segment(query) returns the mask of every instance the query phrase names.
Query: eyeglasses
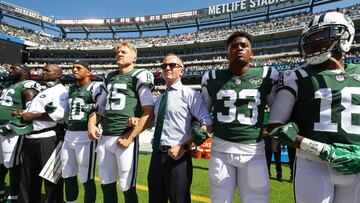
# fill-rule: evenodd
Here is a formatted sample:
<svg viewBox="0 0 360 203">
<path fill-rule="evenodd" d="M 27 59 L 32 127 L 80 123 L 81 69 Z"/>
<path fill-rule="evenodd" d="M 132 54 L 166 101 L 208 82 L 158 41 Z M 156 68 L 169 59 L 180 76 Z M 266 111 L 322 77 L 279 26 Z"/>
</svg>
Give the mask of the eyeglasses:
<svg viewBox="0 0 360 203">
<path fill-rule="evenodd" d="M 160 65 L 161 70 L 162 69 L 166 69 L 169 65 L 170 69 L 173 69 L 177 67 L 177 66 L 181 68 L 182 68 L 184 67 L 180 64 L 174 63 L 164 63 Z"/>
</svg>

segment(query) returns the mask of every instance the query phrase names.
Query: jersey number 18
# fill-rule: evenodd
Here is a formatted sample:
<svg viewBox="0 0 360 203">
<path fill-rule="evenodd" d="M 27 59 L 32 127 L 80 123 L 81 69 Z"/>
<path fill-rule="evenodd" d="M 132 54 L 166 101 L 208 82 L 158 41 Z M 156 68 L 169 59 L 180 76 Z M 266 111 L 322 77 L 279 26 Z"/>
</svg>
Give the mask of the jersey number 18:
<svg viewBox="0 0 360 203">
<path fill-rule="evenodd" d="M 341 113 L 341 127 L 346 133 L 353 134 L 360 134 L 360 125 L 352 125 L 352 118 L 353 118 L 352 114 L 360 114 L 360 105 L 352 104 L 352 95 L 356 94 L 360 95 L 360 87 L 346 87 L 341 90 L 341 105 L 345 108 Z M 315 92 L 315 98 L 321 99 L 320 106 L 320 121 L 315 123 L 314 124 L 314 131 L 338 132 L 338 123 L 331 123 L 332 112 L 331 108 L 332 102 L 332 93 L 330 88 L 322 88 Z"/>
</svg>

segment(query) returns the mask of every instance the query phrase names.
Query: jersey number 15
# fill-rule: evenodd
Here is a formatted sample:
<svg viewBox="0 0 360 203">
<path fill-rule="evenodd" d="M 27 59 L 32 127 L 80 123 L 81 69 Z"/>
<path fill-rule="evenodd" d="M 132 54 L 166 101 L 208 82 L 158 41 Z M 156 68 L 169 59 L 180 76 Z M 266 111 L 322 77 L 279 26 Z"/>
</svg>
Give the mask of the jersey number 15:
<svg viewBox="0 0 360 203">
<path fill-rule="evenodd" d="M 127 88 L 127 84 L 108 84 L 107 87 L 108 92 L 110 92 L 107 95 L 107 102 L 105 108 L 105 110 L 122 110 L 125 108 L 126 96 L 118 90 L 124 90 Z"/>
</svg>

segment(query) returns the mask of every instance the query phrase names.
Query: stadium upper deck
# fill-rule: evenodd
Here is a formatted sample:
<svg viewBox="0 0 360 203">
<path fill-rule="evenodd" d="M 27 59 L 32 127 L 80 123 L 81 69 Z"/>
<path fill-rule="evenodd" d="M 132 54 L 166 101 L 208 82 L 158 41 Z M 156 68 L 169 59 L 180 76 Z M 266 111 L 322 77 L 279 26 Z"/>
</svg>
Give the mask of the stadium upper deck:
<svg viewBox="0 0 360 203">
<path fill-rule="evenodd" d="M 320 5 L 326 4 L 341 0 L 242 0 L 224 4 L 214 5 L 207 8 L 180 12 L 145 16 L 139 16 L 115 18 L 95 19 L 68 19 L 70 20 L 55 19 L 40 14 L 40 13 L 5 2 L 0 2 L 0 20 L 5 16 L 38 25 L 45 29 L 59 30 L 64 38 L 69 34 L 74 33 L 84 33 L 87 37 L 92 33 L 112 33 L 114 38 L 116 33 L 133 32 L 137 32 L 141 37 L 143 32 L 161 30 L 165 30 L 169 33 L 174 29 L 179 29 L 192 27 L 197 28 L 197 31 L 214 25 L 218 26 L 231 27 L 240 24 L 255 22 L 267 22 L 275 18 L 291 16 L 308 12 L 312 13 L 313 8 Z"/>
<path fill-rule="evenodd" d="M 206 22 L 214 24 L 219 28 L 207 29 L 191 33 L 157 37 L 143 37 L 128 39 L 134 43 L 138 48 L 146 50 L 156 47 L 170 47 L 178 45 L 197 47 L 197 44 L 207 44 L 210 46 L 219 46 L 229 34 L 236 30 L 245 30 L 255 35 L 255 48 L 261 51 L 254 50 L 256 55 L 271 54 L 275 53 L 267 49 L 279 45 L 285 46 L 297 43 L 297 38 L 300 34 L 303 27 L 311 17 L 311 12 L 303 13 L 304 7 L 311 10 L 314 6 L 331 2 L 335 0 L 296 0 L 290 2 L 286 0 L 275 0 L 263 1 L 269 3 L 265 6 L 259 6 L 259 3 L 254 3 L 255 0 L 246 0 L 225 4 L 211 6 L 207 9 L 200 9 L 195 11 L 196 15 L 184 16 L 185 14 L 170 15 L 170 14 L 159 15 L 164 22 L 170 22 L 174 17 L 178 21 L 186 20 L 186 23 L 190 19 L 197 21 L 199 25 L 206 21 Z M 113 49 L 113 45 L 123 38 L 111 39 L 66 39 L 56 38 L 36 32 L 31 33 L 31 31 L 16 30 L 10 26 L 0 25 L 2 30 L 8 33 L 12 36 L 17 36 L 22 33 L 24 38 L 37 43 L 37 46 L 27 48 L 30 49 L 51 49 L 57 51 L 73 49 L 78 50 L 109 50 Z M 20 18 L 27 13 L 27 18 L 21 18 L 24 20 L 29 20 L 31 15 L 32 20 L 42 22 L 42 25 L 47 24 L 55 25 L 59 26 L 60 30 L 69 30 L 64 34 L 74 32 L 81 27 L 82 33 L 88 34 L 101 28 L 108 19 L 66 20 L 56 20 L 45 17 L 32 11 L 3 2 L 0 5 L 2 15 Z M 143 17 L 143 22 L 141 22 L 142 17 L 126 18 L 131 20 L 124 22 L 121 19 L 111 20 L 107 24 L 110 28 L 114 25 L 120 26 L 135 25 L 139 28 L 141 23 L 148 23 L 152 30 L 156 28 L 156 22 L 151 16 Z M 344 13 L 347 13 L 355 22 L 357 26 L 360 19 L 359 5 L 355 5 L 350 8 L 339 9 Z M 227 24 L 220 20 L 221 16 L 231 16 L 230 20 Z M 239 16 L 235 17 L 240 13 L 244 14 L 241 19 L 248 19 L 243 24 L 235 25 L 241 21 Z M 267 9 L 265 20 L 261 16 L 261 9 L 266 7 Z M 241 7 L 243 2 L 245 2 L 244 7 L 250 8 L 245 11 Z M 293 50 L 287 49 L 278 51 L 282 52 L 290 52 Z M 252 11 L 251 15 L 244 15 L 247 11 Z M 89 25 L 93 23 L 90 27 L 96 30 L 89 29 Z M 213 20 L 203 20 L 208 18 Z M 139 32 L 144 31 L 140 28 Z"/>
<path fill-rule="evenodd" d="M 235 22 L 240 23 L 241 21 L 233 21 L 232 26 L 225 25 L 219 21 L 215 20 L 217 28 L 213 28 L 203 29 L 197 32 L 167 36 L 128 38 L 139 50 L 137 63 L 139 67 L 144 67 L 153 71 L 156 76 L 159 73 L 158 66 L 163 58 L 167 53 L 172 52 L 182 57 L 188 70 L 190 70 L 189 75 L 201 75 L 201 71 L 212 68 L 221 68 L 226 66 L 226 48 L 224 45 L 224 40 L 228 35 L 236 30 L 244 30 L 255 34 L 255 41 L 253 46 L 255 55 L 255 59 L 271 58 L 270 60 L 277 58 L 274 62 L 268 63 L 266 65 L 276 64 L 277 67 L 287 69 L 295 64 L 299 62 L 297 49 L 298 39 L 301 33 L 303 27 L 311 17 L 311 13 L 301 13 L 301 9 L 294 5 L 295 10 L 283 12 L 273 16 L 267 21 L 260 17 L 252 18 L 261 20 L 261 22 L 255 22 L 249 18 L 245 24 L 235 25 Z M 0 25 L 0 32 L 37 43 L 27 47 L 28 55 L 26 62 L 32 67 L 36 68 L 44 66 L 45 63 L 54 63 L 61 64 L 64 68 L 69 67 L 74 60 L 80 59 L 89 61 L 96 70 L 94 71 L 100 75 L 116 67 L 114 63 L 114 44 L 123 38 L 112 39 L 106 38 L 90 38 L 86 39 L 58 38 L 51 36 L 42 33 L 24 29 L 5 24 Z M 355 23 L 357 31 L 357 35 L 355 41 L 360 42 L 360 5 L 356 4 L 348 8 L 336 9 L 339 11 L 345 13 L 351 17 Z M 76 24 L 70 27 L 81 27 L 86 25 Z M 353 51 L 359 50 L 359 44 L 355 44 L 355 48 Z M 256 61 L 254 65 L 262 65 L 263 63 Z M 233 15 L 231 11 L 224 15 Z M 293 16 L 286 16 L 291 12 Z M 321 1 L 310 1 L 313 3 Z M 192 17 L 181 17 L 186 19 Z M 50 21 L 54 24 L 56 21 Z M 282 2 L 286 5 L 286 1 Z"/>
</svg>

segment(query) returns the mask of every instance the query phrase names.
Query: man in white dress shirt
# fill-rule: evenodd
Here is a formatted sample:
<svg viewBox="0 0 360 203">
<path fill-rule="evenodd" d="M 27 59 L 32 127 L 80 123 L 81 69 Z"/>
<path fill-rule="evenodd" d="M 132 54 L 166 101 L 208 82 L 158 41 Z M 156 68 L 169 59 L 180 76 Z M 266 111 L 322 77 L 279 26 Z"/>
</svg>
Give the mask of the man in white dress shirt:
<svg viewBox="0 0 360 203">
<path fill-rule="evenodd" d="M 174 54 L 168 54 L 165 58 L 161 67 L 163 71 L 163 76 L 166 82 L 167 90 L 158 99 L 155 104 L 155 108 L 156 122 L 153 143 L 153 151 L 148 174 L 149 198 L 149 203 L 167 203 L 169 199 L 171 203 L 179 202 L 184 203 L 190 203 L 190 188 L 192 180 L 192 162 L 189 149 L 192 142 L 191 133 L 192 121 L 194 117 L 199 121 L 204 129 L 211 131 L 212 120 L 211 115 L 200 93 L 195 91 L 181 84 L 181 78 L 184 73 L 184 66 L 182 60 Z"/>
</svg>

